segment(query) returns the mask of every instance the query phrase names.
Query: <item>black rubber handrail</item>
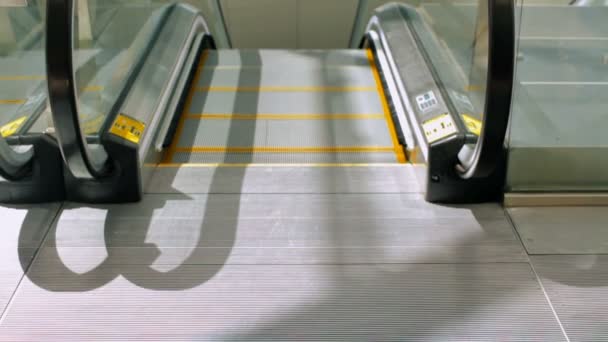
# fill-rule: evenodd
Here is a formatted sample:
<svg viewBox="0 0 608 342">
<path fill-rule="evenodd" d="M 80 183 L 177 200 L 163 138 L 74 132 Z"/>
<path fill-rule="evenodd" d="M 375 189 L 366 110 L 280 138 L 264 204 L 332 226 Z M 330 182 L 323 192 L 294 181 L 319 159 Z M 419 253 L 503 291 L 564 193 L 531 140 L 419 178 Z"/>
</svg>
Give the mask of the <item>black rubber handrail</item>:
<svg viewBox="0 0 608 342">
<path fill-rule="evenodd" d="M 104 151 L 100 149 L 94 150 L 90 149 L 81 128 L 79 120 L 75 87 L 75 81 L 72 55 L 74 50 L 73 45 L 73 38 L 74 4 L 73 0 L 47 0 L 46 41 L 46 56 L 48 87 L 49 97 L 53 120 L 62 155 L 69 170 L 75 177 L 87 179 L 102 177 L 107 170 L 107 156 Z"/>
<path fill-rule="evenodd" d="M 509 123 L 514 82 L 515 58 L 515 9 L 513 0 L 488 0 L 488 62 L 485 109 L 482 132 L 473 153 L 468 160 L 461 160 L 456 168 L 460 175 L 466 179 L 487 177 L 494 173 L 501 159 L 504 158 L 505 140 Z"/>
</svg>

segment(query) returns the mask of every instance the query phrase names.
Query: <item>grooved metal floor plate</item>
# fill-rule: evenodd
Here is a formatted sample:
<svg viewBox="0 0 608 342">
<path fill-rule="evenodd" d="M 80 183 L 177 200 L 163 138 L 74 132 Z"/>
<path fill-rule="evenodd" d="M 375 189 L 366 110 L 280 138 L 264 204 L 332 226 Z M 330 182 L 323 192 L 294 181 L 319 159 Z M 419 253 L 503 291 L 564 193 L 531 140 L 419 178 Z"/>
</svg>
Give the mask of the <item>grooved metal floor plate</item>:
<svg viewBox="0 0 608 342">
<path fill-rule="evenodd" d="M 269 49 L 248 49 L 230 50 L 223 49 L 221 50 L 210 51 L 206 63 L 207 66 L 257 66 L 285 68 L 293 69 L 293 65 L 297 65 L 299 68 L 308 69 L 332 66 L 369 66 L 369 62 L 365 55 L 358 50 L 291 50 Z"/>
<path fill-rule="evenodd" d="M 563 336 L 514 232 L 499 205 L 443 206 L 426 203 L 420 194 L 287 195 L 148 195 L 138 204 L 83 207 L 76 204 L 66 205 L 30 271 L 24 279 L 0 325 L 0 336 L 9 340 L 63 341 L 190 340 L 205 341 L 334 340 L 338 341 L 403 340 L 479 341 L 496 340 L 563 340 Z"/>
<path fill-rule="evenodd" d="M 527 257 L 500 206 L 494 204 L 459 207 L 440 206 L 427 203 L 420 194 L 346 194 L 340 195 L 284 194 L 196 195 L 177 194 L 173 195 L 146 195 L 143 202 L 130 205 L 118 205 L 81 208 L 76 205 L 67 205 L 46 243 L 39 259 L 52 261 L 57 251 L 77 264 L 95 264 L 104 253 L 113 253 L 112 263 L 126 264 L 150 261 L 156 265 L 179 264 L 302 264 L 334 263 L 345 264 L 376 263 L 499 262 L 527 262 Z"/>
<path fill-rule="evenodd" d="M 510 208 L 508 211 L 520 236 L 529 254 L 608 254 L 608 213 L 604 207 L 539 208 L 533 207 L 531 208 Z"/>
<path fill-rule="evenodd" d="M 571 342 L 588 341 L 608 341 L 608 255 L 580 255 L 578 256 L 535 256 L 530 258 L 563 326 Z"/>
<path fill-rule="evenodd" d="M 2 220 L 0 228 L 0 314 L 4 311 L 19 282 L 23 276 L 24 271 L 29 265 L 38 247 L 39 247 L 59 208 L 59 204 L 48 204 L 50 205 L 28 206 L 19 206 L 12 208 L 4 207 L 0 207 L 0 216 Z M 3 340 L 1 333 L 0 340 Z"/>
<path fill-rule="evenodd" d="M 156 168 L 146 189 L 146 193 L 173 194 L 240 193 L 274 194 L 305 193 L 313 194 L 384 193 L 420 193 L 424 191 L 426 175 L 426 167 L 408 164 L 392 166 L 328 167 L 275 166 L 239 167 L 166 167 Z"/>
<path fill-rule="evenodd" d="M 167 275 L 151 272 L 143 265 L 124 265 L 105 268 L 85 281 L 75 282 L 72 275 L 41 260 L 21 287 L 10 312 L 0 326 L 0 335 L 9 339 L 26 337 L 38 341 L 125 341 L 129 340 L 166 341 L 268 341 L 272 340 L 375 341 L 419 340 L 466 341 L 530 340 L 563 341 L 563 337 L 528 264 L 405 265 L 385 266 L 380 265 L 324 266 L 300 265 L 296 266 L 272 265 L 185 266 Z M 61 317 L 61 324 L 57 324 L 56 317 Z"/>
</svg>

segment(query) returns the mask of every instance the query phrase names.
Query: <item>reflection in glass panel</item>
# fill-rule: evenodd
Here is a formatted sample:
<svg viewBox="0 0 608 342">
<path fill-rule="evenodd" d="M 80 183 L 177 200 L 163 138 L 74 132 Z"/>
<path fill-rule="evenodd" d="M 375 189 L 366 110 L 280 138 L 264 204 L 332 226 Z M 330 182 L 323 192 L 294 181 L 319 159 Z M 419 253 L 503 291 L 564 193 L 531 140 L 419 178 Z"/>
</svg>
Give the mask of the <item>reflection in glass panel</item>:
<svg viewBox="0 0 608 342">
<path fill-rule="evenodd" d="M 44 54 L 44 35 L 45 1 L 33 1 L 22 3 L 16 3 L 11 6 L 0 6 L 0 134 L 4 137 L 14 137 L 27 131 L 33 126 L 43 113 L 46 108 L 46 101 L 47 97 Z M 48 121 L 41 125 L 46 127 Z"/>
<path fill-rule="evenodd" d="M 163 25 L 175 1 L 127 1 L 107 0 L 103 1 L 85 0 L 77 0 L 76 3 L 73 41 L 74 45 L 74 62 L 79 112 L 81 116 L 81 127 L 86 135 L 96 135 L 106 123 L 106 115 L 115 113 L 121 96 L 131 77 L 136 73 L 138 65 L 144 58 L 148 48 L 154 41 L 160 30 L 170 30 L 174 29 Z M 215 5 L 217 1 L 205 0 L 180 1 L 201 11 L 210 25 L 210 29 L 219 47 L 228 47 L 224 24 Z"/>
<path fill-rule="evenodd" d="M 470 133 L 476 136 L 480 136 L 484 112 L 487 77 L 488 49 L 488 10 L 486 0 L 472 3 L 464 3 L 452 1 L 422 2 L 419 10 L 426 24 L 435 34 L 422 39 L 423 43 L 429 52 L 429 56 L 438 72 L 438 77 L 445 87 L 454 106 L 467 125 Z"/>
<path fill-rule="evenodd" d="M 522 6 L 517 67 L 517 82 L 514 90 L 508 179 L 510 191 L 608 191 L 608 136 L 604 127 L 608 121 L 608 19 L 608 8 L 605 0 L 557 1 L 542 4 L 533 0 L 524 0 Z"/>
<path fill-rule="evenodd" d="M 442 84 L 456 111 L 461 115 L 471 135 L 471 142 L 475 141 L 475 137 L 480 135 L 484 116 L 487 75 L 488 49 L 488 10 L 486 1 L 465 2 L 452 0 L 434 0 L 424 1 L 411 0 L 399 2 L 409 6 L 410 25 L 425 48 L 427 55 L 436 70 L 436 79 Z M 375 8 L 391 1 L 363 1 L 367 15 L 360 17 L 355 26 L 355 33 L 353 37 L 363 34 L 365 24 Z M 358 44 L 353 41 L 351 45 Z"/>
</svg>

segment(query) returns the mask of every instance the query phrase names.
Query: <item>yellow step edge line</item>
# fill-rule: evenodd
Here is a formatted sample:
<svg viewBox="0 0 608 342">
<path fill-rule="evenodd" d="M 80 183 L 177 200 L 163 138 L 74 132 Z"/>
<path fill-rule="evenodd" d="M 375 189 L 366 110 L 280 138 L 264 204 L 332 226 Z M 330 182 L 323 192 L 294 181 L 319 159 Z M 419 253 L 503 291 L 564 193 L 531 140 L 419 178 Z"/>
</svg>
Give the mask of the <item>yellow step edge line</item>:
<svg viewBox="0 0 608 342">
<path fill-rule="evenodd" d="M 0 104 L 8 105 L 23 104 L 27 101 L 24 99 L 9 99 L 1 100 L 0 98 Z"/>
<path fill-rule="evenodd" d="M 396 155 L 397 159 L 399 163 L 406 163 L 407 159 L 404 153 L 403 148 L 399 142 L 397 135 L 396 130 L 387 100 L 387 99 L 378 69 L 375 62 L 375 58 L 371 49 L 367 49 L 367 57 L 375 79 L 377 87 L 377 91 L 381 101 L 386 121 L 387 122 L 393 144 L 393 149 Z"/>
<path fill-rule="evenodd" d="M 478 92 L 482 90 L 483 90 L 483 86 L 479 85 L 469 85 L 464 88 L 464 90 L 467 92 Z"/>
<path fill-rule="evenodd" d="M 165 163 L 170 163 L 178 148 L 178 144 L 183 132 L 185 124 L 187 120 L 186 118 L 190 110 L 195 93 L 196 92 L 195 87 L 192 87 L 189 92 L 183 111 L 181 114 L 173 141 L 167 152 L 163 161 Z M 199 62 L 193 84 L 198 84 L 203 69 L 209 55 L 209 50 L 205 50 Z"/>
<path fill-rule="evenodd" d="M 378 164 L 370 163 L 295 163 L 291 164 L 287 163 L 279 163 L 275 164 L 269 163 L 236 163 L 232 164 L 228 163 L 162 163 L 160 164 L 145 164 L 144 167 L 173 168 L 268 168 L 272 167 L 281 168 L 304 168 L 308 167 L 315 168 L 362 168 L 385 167 L 404 167 L 404 164 L 388 163 L 376 163 Z"/>
<path fill-rule="evenodd" d="M 104 88 L 104 86 L 88 86 L 83 89 L 83 92 L 98 92 L 103 90 Z"/>
<path fill-rule="evenodd" d="M 180 153 L 234 153 L 238 154 L 263 153 L 367 153 L 390 152 L 394 151 L 394 147 L 372 146 L 320 147 L 230 147 L 198 146 L 193 147 L 178 147 L 174 149 L 175 152 Z"/>
<path fill-rule="evenodd" d="M 36 80 L 45 80 L 46 78 L 45 76 L 41 75 L 14 75 L 12 76 L 0 76 L 0 81 L 17 81 Z"/>
<path fill-rule="evenodd" d="M 353 120 L 376 119 L 384 119 L 384 114 L 189 114 L 186 119 L 199 120 Z"/>
<path fill-rule="evenodd" d="M 268 65 L 215 65 L 208 65 L 206 69 L 211 72 L 215 70 L 239 70 L 243 69 L 248 70 L 258 70 L 264 68 L 268 68 Z M 366 65 L 315 65 L 313 66 L 308 66 L 304 69 L 307 71 L 312 70 L 320 70 L 341 69 L 356 68 L 365 70 L 369 67 Z M 280 69 L 274 69 L 278 71 L 283 71 Z"/>
<path fill-rule="evenodd" d="M 195 88 L 197 92 L 376 92 L 376 87 L 333 87 L 329 86 L 325 87 L 302 87 L 276 86 L 254 87 L 225 87 L 214 86 L 210 87 L 197 87 Z"/>
</svg>

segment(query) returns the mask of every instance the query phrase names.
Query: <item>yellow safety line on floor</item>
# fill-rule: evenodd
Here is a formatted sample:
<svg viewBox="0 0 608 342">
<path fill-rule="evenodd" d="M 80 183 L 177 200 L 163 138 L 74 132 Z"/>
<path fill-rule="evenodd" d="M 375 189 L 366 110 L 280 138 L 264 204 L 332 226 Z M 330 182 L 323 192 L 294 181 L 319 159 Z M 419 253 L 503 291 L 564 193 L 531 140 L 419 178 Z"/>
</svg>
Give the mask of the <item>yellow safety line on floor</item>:
<svg viewBox="0 0 608 342">
<path fill-rule="evenodd" d="M 327 87 L 319 86 L 315 87 L 279 86 L 249 87 L 227 87 L 213 86 L 211 87 L 195 87 L 196 91 L 201 92 L 369 92 L 376 91 L 376 87 L 339 87 L 325 86 Z"/>
<path fill-rule="evenodd" d="M 0 76 L 0 81 L 18 81 L 37 80 L 44 80 L 46 77 L 42 75 L 16 75 L 12 76 Z"/>
<path fill-rule="evenodd" d="M 205 70 L 205 72 L 208 71 L 212 72 L 215 70 L 240 70 L 244 69 L 258 70 L 263 68 L 263 65 L 208 65 Z M 314 66 L 308 67 L 304 70 L 310 71 L 308 70 L 322 70 L 339 69 L 358 68 L 367 70 L 368 66 L 366 65 L 316 65 Z"/>
<path fill-rule="evenodd" d="M 223 153 L 228 154 L 232 153 L 237 154 L 264 153 L 367 153 L 390 152 L 394 151 L 394 147 L 372 146 L 349 146 L 339 147 L 331 146 L 309 147 L 234 147 L 196 146 L 194 147 L 178 147 L 173 150 L 177 153 Z"/>
<path fill-rule="evenodd" d="M 207 120 L 354 120 L 377 119 L 384 119 L 384 114 L 191 114 L 187 116 L 188 119 Z"/>
<path fill-rule="evenodd" d="M 375 58 L 371 49 L 367 49 L 367 54 L 368 60 L 376 81 L 377 89 L 383 108 L 386 121 L 391 135 L 391 139 L 393 143 L 393 149 L 396 155 L 397 159 L 399 163 L 406 163 L 407 161 L 406 157 L 404 153 L 403 148 L 399 142 L 396 131 L 396 129 L 390 110 L 387 99 L 381 79 L 378 69 L 376 65 Z"/>
<path fill-rule="evenodd" d="M 183 111 L 181 115 L 173 141 L 166 154 L 163 162 L 170 163 L 173 159 L 173 157 L 177 150 L 179 141 L 182 135 L 186 120 L 188 114 L 196 91 L 196 87 L 192 87 L 189 92 Z M 203 69 L 206 61 L 209 55 L 209 50 L 205 50 L 199 62 L 193 82 L 193 84 L 198 84 Z"/>
<path fill-rule="evenodd" d="M 26 100 L 22 99 L 6 99 L 4 100 L 0 99 L 0 104 L 9 105 L 14 105 L 23 104 L 27 101 Z"/>
<path fill-rule="evenodd" d="M 305 167 L 314 168 L 361 168 L 384 167 L 404 167 L 404 164 L 386 163 L 376 163 L 378 164 L 370 163 L 296 163 L 292 164 L 286 163 L 279 164 L 265 163 L 236 163 L 232 164 L 226 163 L 163 163 L 159 164 L 145 164 L 145 167 L 172 168 L 266 168 L 270 167 L 283 168 L 307 168 Z"/>
</svg>

